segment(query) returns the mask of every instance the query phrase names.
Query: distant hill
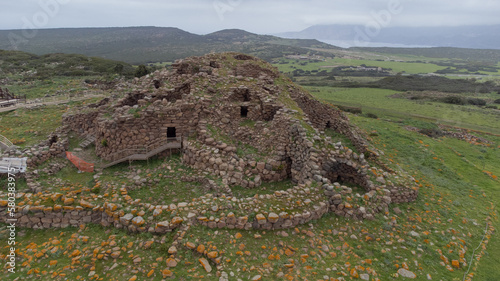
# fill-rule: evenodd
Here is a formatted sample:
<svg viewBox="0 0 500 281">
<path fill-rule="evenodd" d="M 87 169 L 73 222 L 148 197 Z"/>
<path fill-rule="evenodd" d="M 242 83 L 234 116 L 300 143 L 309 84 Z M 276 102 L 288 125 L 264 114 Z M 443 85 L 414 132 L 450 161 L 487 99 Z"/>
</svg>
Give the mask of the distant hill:
<svg viewBox="0 0 500 281">
<path fill-rule="evenodd" d="M 135 70 L 133 66 L 127 63 L 95 57 L 89 57 L 77 54 L 53 54 L 39 55 L 18 51 L 6 51 L 0 50 L 0 79 L 15 75 L 22 75 L 24 80 L 41 79 L 57 76 L 91 76 L 113 74 L 121 74 L 127 76 L 133 76 Z"/>
<path fill-rule="evenodd" d="M 369 36 L 365 30 L 365 26 L 357 25 L 315 25 L 299 32 L 292 32 L 277 34 L 280 36 L 288 38 L 311 39 L 315 39 L 325 41 L 342 41 L 353 44 L 357 41 L 361 42 L 394 44 L 397 45 L 439 47 L 453 47 L 464 48 L 487 49 L 500 49 L 500 25 L 482 26 L 437 27 L 391 27 L 381 28 L 379 33 L 375 36 Z M 364 46 L 370 46 L 369 44 Z"/>
<path fill-rule="evenodd" d="M 212 52 L 236 51 L 255 55 L 268 61 L 289 54 L 297 54 L 318 53 L 318 51 L 312 51 L 307 48 L 315 48 L 330 49 L 336 47 L 314 40 L 299 40 L 287 39 L 266 35 L 259 35 L 236 29 L 220 31 L 206 35 L 196 35 L 177 28 L 167 27 L 125 27 L 123 28 L 84 28 L 50 29 L 37 30 L 34 38 L 18 44 L 18 50 L 28 52 L 39 55 L 51 53 L 75 53 L 123 61 L 134 64 L 173 61 L 177 59 L 195 55 L 197 56 Z M 0 49 L 12 50 L 13 46 L 9 38 L 9 34 L 23 35 L 21 30 L 6 30 L 0 32 Z"/>
</svg>

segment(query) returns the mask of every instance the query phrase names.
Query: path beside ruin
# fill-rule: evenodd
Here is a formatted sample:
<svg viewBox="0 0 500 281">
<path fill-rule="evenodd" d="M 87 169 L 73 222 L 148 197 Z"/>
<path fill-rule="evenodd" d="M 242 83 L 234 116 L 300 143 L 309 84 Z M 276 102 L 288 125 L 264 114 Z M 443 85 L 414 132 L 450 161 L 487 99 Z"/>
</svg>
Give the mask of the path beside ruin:
<svg viewBox="0 0 500 281">
<path fill-rule="evenodd" d="M 39 106 L 55 105 L 62 104 L 70 102 L 87 100 L 92 98 L 105 97 L 101 94 L 90 94 L 79 97 L 75 97 L 63 96 L 63 98 L 55 97 L 43 99 L 38 99 L 29 101 L 25 103 L 19 103 L 13 106 L 6 107 L 0 108 L 0 113 L 5 112 L 13 111 L 22 108 L 31 108 Z"/>
</svg>

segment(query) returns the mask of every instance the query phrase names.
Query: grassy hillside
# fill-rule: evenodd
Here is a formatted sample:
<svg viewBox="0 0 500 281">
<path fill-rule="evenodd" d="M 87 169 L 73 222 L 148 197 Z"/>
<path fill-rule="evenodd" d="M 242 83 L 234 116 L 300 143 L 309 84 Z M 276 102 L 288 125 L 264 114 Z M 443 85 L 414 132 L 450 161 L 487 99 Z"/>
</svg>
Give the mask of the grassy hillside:
<svg viewBox="0 0 500 281">
<path fill-rule="evenodd" d="M 17 51 L 6 51 L 0 50 L 0 79 L 11 77 L 22 77 L 23 80 L 31 80 L 52 78 L 56 76 L 65 76 L 69 77 L 76 76 L 90 76 L 112 74 L 119 74 L 127 76 L 132 76 L 135 70 L 132 65 L 123 62 L 95 57 L 88 57 L 83 55 L 73 54 L 54 54 L 38 55 Z"/>
<path fill-rule="evenodd" d="M 388 116 L 405 117 L 410 115 L 415 117 L 466 128 L 480 130 L 500 134 L 500 111 L 492 108 L 483 108 L 471 105 L 458 105 L 439 102 L 405 99 L 392 97 L 396 91 L 382 89 L 356 88 L 352 89 L 348 88 L 318 87 L 307 87 L 308 90 L 318 98 L 333 104 L 355 107 L 359 108 L 365 113 L 373 113 L 379 116 Z M 485 99 L 494 98 L 496 94 L 483 94 L 481 97 Z"/>
<path fill-rule="evenodd" d="M 255 55 L 266 60 L 280 57 L 284 54 L 306 54 L 310 52 L 317 53 L 321 52 L 308 50 L 311 47 L 329 49 L 334 47 L 315 40 L 292 40 L 254 34 L 239 30 L 225 30 L 206 35 L 197 35 L 175 28 L 145 27 L 129 27 L 125 28 L 86 28 L 37 30 L 37 36 L 31 39 L 26 43 L 21 43 L 17 46 L 19 50 L 29 52 L 40 55 L 50 53 L 75 53 L 123 61 L 135 64 L 172 61 L 182 58 L 195 55 L 201 55 L 212 52 L 236 51 Z M 9 50 L 13 48 L 9 38 L 9 32 L 20 33 L 20 31 L 0 31 L 0 49 Z"/>
</svg>

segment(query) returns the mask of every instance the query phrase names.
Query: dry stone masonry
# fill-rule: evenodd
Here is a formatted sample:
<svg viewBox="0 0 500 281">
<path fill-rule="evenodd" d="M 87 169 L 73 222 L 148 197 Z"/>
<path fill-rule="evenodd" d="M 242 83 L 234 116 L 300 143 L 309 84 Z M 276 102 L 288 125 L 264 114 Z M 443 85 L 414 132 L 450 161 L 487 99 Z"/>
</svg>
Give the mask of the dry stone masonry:
<svg viewBox="0 0 500 281">
<path fill-rule="evenodd" d="M 177 61 L 170 70 L 162 70 L 132 81 L 128 86 L 132 90 L 127 94 L 105 99 L 98 103 L 81 108 L 64 116 L 62 131 L 67 134 L 72 131 L 83 138 L 94 137 L 96 155 L 107 161 L 144 148 L 154 149 L 168 142 L 179 142 L 182 162 L 200 173 L 196 175 L 183 175 L 182 181 L 200 183 L 207 194 L 190 202 L 155 206 L 130 197 L 126 187 L 111 187 L 108 198 L 94 197 L 77 201 L 73 197 L 61 198 L 62 194 L 38 194 L 51 202 L 59 202 L 53 207 L 33 206 L 25 205 L 19 208 L 18 216 L 21 226 L 36 228 L 61 227 L 92 222 L 136 232 L 164 233 L 178 227 L 184 223 L 205 225 L 210 228 L 251 229 L 277 229 L 288 228 L 320 218 L 328 212 L 354 219 L 373 219 L 376 213 L 388 210 L 389 204 L 415 201 L 419 192 L 415 181 L 403 171 L 394 171 L 375 164 L 384 162 L 377 158 L 380 154 L 368 144 L 357 129 L 349 123 L 348 117 L 335 107 L 319 102 L 264 61 L 243 54 L 225 53 L 195 57 Z M 295 184 L 294 188 L 248 198 L 234 198 L 231 188 L 235 186 L 252 189 L 259 188 L 263 183 L 280 182 L 289 179 Z M 348 138 L 353 146 L 349 148 L 327 136 L 326 130 L 331 130 Z M 49 145 L 48 154 L 61 154 L 68 145 L 57 141 Z M 35 166 L 49 156 L 32 155 L 30 163 Z M 0 200 L 0 212 L 5 212 L 5 202 Z M 18 195 L 30 202 L 31 194 Z M 110 202 L 111 197 L 115 201 L 119 198 L 121 203 Z M 207 179 L 207 175 L 218 180 Z M 134 206 L 133 213 L 128 206 Z"/>
</svg>

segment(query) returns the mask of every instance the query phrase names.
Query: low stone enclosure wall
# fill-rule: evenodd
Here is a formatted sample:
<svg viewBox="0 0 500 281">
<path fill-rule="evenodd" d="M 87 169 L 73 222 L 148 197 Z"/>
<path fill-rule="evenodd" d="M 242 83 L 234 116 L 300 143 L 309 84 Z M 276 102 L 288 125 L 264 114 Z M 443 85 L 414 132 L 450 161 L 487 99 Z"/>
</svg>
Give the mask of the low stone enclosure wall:
<svg viewBox="0 0 500 281">
<path fill-rule="evenodd" d="M 332 212 L 338 215 L 356 219 L 373 219 L 375 214 L 381 211 L 386 211 L 390 203 L 409 202 L 415 200 L 418 193 L 416 189 L 408 189 L 402 190 L 394 186 L 387 185 L 382 175 L 377 178 L 378 186 L 369 180 L 364 171 L 364 165 L 358 166 L 356 160 L 363 164 L 368 164 L 363 159 L 348 150 L 343 153 L 338 153 L 336 157 L 325 158 L 326 154 L 314 148 L 307 137 L 305 129 L 296 124 L 290 127 L 290 138 L 295 140 L 289 148 L 292 163 L 290 169 L 292 177 L 303 180 L 290 190 L 276 193 L 265 197 L 283 200 L 295 193 L 312 188 L 313 183 L 320 184 L 324 199 L 312 206 L 305 208 L 303 212 L 292 214 L 287 212 L 258 214 L 253 219 L 250 213 L 243 216 L 236 216 L 232 212 L 222 217 L 206 216 L 202 215 L 206 206 L 199 206 L 195 203 L 180 203 L 174 206 L 150 206 L 140 203 L 150 209 L 170 211 L 184 208 L 187 215 L 160 222 L 151 222 L 139 215 L 126 214 L 118 205 L 111 203 L 105 203 L 100 206 L 94 206 L 81 200 L 75 208 L 74 204 L 67 206 L 55 205 L 54 207 L 34 206 L 27 206 L 17 207 L 16 214 L 19 226 L 38 229 L 45 228 L 61 228 L 89 223 L 93 223 L 127 230 L 133 232 L 148 232 L 156 234 L 161 234 L 172 231 L 185 222 L 193 224 L 200 224 L 210 228 L 248 229 L 274 229 L 291 228 L 304 223 L 321 218 L 325 213 Z M 231 196 L 229 186 L 220 187 L 215 183 L 203 177 L 183 177 L 183 181 L 199 181 L 207 190 L 217 196 Z M 356 184 L 365 189 L 365 194 L 354 194 L 352 189 L 338 184 L 339 180 Z M 0 216 L 5 222 L 7 201 L 0 203 Z M 266 170 L 264 162 L 264 167 L 256 170 Z M 136 204 L 131 201 L 125 204 Z M 220 171 L 217 165 L 214 169 Z"/>
<path fill-rule="evenodd" d="M 128 217 L 121 218 L 109 209 L 99 207 L 90 209 L 79 206 L 75 207 L 64 206 L 48 207 L 27 206 L 29 207 L 19 208 L 16 213 L 15 219 L 17 219 L 17 226 L 25 228 L 41 229 L 75 227 L 90 223 L 98 224 L 104 226 L 112 226 L 116 228 L 126 228 L 129 224 L 134 225 L 131 221 L 133 217 L 127 220 Z M 150 224 L 144 224 L 144 220 L 136 224 L 145 230 L 129 227 L 129 231 L 139 231 L 144 232 L 151 229 L 149 227 L 154 227 L 154 233 L 161 234 L 169 232 L 178 227 L 178 224 L 172 224 L 169 222 Z M 7 224 L 7 212 L 5 207 L 0 207 L 0 214 L 2 217 L 1 221 Z"/>
<path fill-rule="evenodd" d="M 120 216 L 120 212 L 113 212 L 109 210 L 102 211 L 98 207 L 93 210 L 88 210 L 81 207 L 72 208 L 65 207 L 60 209 L 31 207 L 19 209 L 14 218 L 17 219 L 17 226 L 23 228 L 42 229 L 76 227 L 90 223 L 98 224 L 107 227 L 111 226 L 120 229 L 125 229 L 131 232 L 147 232 L 155 234 L 164 234 L 172 231 L 179 227 L 184 222 L 186 218 L 176 217 L 171 220 L 160 222 L 149 223 L 141 217 L 130 214 L 125 214 Z M 318 219 L 328 212 L 328 206 L 323 203 L 317 208 L 313 212 L 307 211 L 302 214 L 293 216 L 286 214 L 279 215 L 273 214 L 269 215 L 268 218 L 259 216 L 250 222 L 248 216 L 237 217 L 230 213 L 227 217 L 212 219 L 202 216 L 198 216 L 192 212 L 187 220 L 192 224 L 200 224 L 212 228 L 245 229 L 245 230 L 256 229 L 267 229 L 265 230 L 290 228 Z M 5 207 L 0 207 L 0 222 L 7 223 L 7 212 Z"/>
<path fill-rule="evenodd" d="M 344 198 L 350 195 L 352 191 L 345 187 L 338 193 L 340 186 L 324 184 L 324 195 L 330 199 L 325 202 L 320 202 L 308 208 L 304 208 L 303 212 L 293 214 L 282 212 L 278 214 L 270 212 L 265 215 L 261 213 L 252 218 L 249 214 L 244 216 L 236 216 L 231 212 L 222 217 L 207 216 L 201 215 L 205 206 L 199 206 L 195 203 L 179 203 L 173 206 L 149 206 L 149 204 L 140 204 L 154 210 L 151 218 L 162 211 L 167 212 L 178 209 L 184 209 L 187 215 L 180 217 L 175 217 L 166 221 L 152 222 L 143 215 L 126 213 L 117 204 L 105 203 L 101 206 L 95 206 L 81 200 L 75 208 L 74 204 L 67 206 L 56 205 L 52 207 L 36 206 L 28 206 L 16 207 L 16 218 L 19 227 L 34 228 L 34 229 L 75 227 L 89 223 L 99 224 L 106 227 L 111 226 L 120 229 L 125 229 L 131 232 L 147 232 L 155 234 L 162 234 L 172 231 L 177 228 L 184 222 L 188 222 L 192 224 L 200 224 L 212 228 L 245 229 L 263 229 L 268 230 L 290 228 L 318 219 L 328 212 L 333 212 L 338 215 L 356 219 L 374 219 L 374 214 L 382 210 L 386 210 L 391 199 L 389 190 L 373 190 L 364 195 L 362 200 L 370 203 L 363 206 L 354 207 L 352 203 L 346 202 Z M 301 189 L 309 189 L 303 185 L 273 195 L 282 199 Z M 0 201 L 0 221 L 7 223 L 7 201 Z"/>
<path fill-rule="evenodd" d="M 66 151 L 69 145 L 69 141 L 66 134 L 58 130 L 48 136 L 47 140 L 28 148 L 21 151 L 19 150 L 11 150 L 7 151 L 4 155 L 8 157 L 28 157 L 27 163 L 28 167 L 32 169 L 49 160 L 56 157 L 64 157 Z"/>
<path fill-rule="evenodd" d="M 187 215 L 160 222 L 152 222 L 143 215 L 126 213 L 115 203 L 105 203 L 100 206 L 95 206 L 82 200 L 76 207 L 74 200 L 64 199 L 65 206 L 57 205 L 53 207 L 35 206 L 27 206 L 17 207 L 16 216 L 20 227 L 36 228 L 61 228 L 89 223 L 93 223 L 127 230 L 133 232 L 147 232 L 158 234 L 169 232 L 177 228 L 184 222 L 203 225 L 211 228 L 248 229 L 275 229 L 290 228 L 320 218 L 330 211 L 338 215 L 356 219 L 374 219 L 374 215 L 381 211 L 386 211 L 390 203 L 410 202 L 416 199 L 417 189 L 402 189 L 392 185 L 388 185 L 382 174 L 377 178 L 378 186 L 371 182 L 365 172 L 369 167 L 364 159 L 351 152 L 340 147 L 336 157 L 325 158 L 329 154 L 317 150 L 307 138 L 305 129 L 296 124 L 290 127 L 290 138 L 295 141 L 288 149 L 291 162 L 291 174 L 299 183 L 291 189 L 264 196 L 268 199 L 282 200 L 295 194 L 310 190 L 322 191 L 322 199 L 310 206 L 304 207 L 302 212 L 291 214 L 287 212 L 278 213 L 264 212 L 252 218 L 250 213 L 242 216 L 236 216 L 231 212 L 222 217 L 208 216 L 202 215 L 208 207 L 195 202 L 166 206 L 151 206 L 146 203 L 136 203 L 130 196 L 125 204 L 139 205 L 150 210 L 155 210 L 151 218 L 163 210 L 166 212 L 182 208 Z M 195 177 L 182 177 L 186 181 L 196 181 L 207 187 L 207 191 L 231 200 L 230 190 L 227 185 L 221 188 L 215 183 L 205 178 Z M 353 193 L 352 189 L 338 183 L 339 180 L 355 184 L 365 189 L 363 194 Z M 0 216 L 5 222 L 7 201 L 0 201 Z M 214 171 L 221 171 L 222 163 L 217 163 L 214 159 Z M 266 170 L 264 162 L 264 168 L 255 170 L 260 172 Z M 126 195 L 126 189 L 121 189 L 122 195 Z"/>
</svg>

